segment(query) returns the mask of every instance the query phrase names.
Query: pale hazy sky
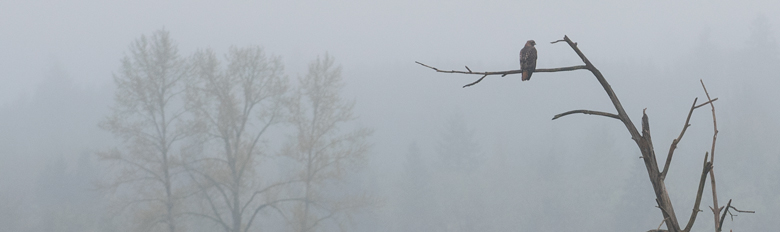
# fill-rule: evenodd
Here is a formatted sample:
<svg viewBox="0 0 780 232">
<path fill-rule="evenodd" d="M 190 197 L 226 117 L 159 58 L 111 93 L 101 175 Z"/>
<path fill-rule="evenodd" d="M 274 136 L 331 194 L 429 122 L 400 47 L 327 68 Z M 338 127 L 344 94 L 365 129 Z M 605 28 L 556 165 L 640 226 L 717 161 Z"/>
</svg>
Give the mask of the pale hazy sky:
<svg viewBox="0 0 780 232">
<path fill-rule="evenodd" d="M 79 84 L 96 87 L 108 83 L 129 43 L 139 36 L 165 27 L 179 43 L 183 56 L 198 48 L 210 47 L 221 51 L 230 46 L 260 45 L 283 57 L 290 73 L 300 73 L 306 63 L 318 54 L 330 52 L 346 67 L 380 67 L 386 64 L 407 65 L 416 60 L 432 62 L 443 61 L 483 64 L 487 67 L 500 67 L 516 63 L 516 54 L 526 39 L 537 39 L 540 51 L 548 50 L 540 57 L 570 53 L 564 48 L 549 47 L 546 42 L 558 39 L 565 34 L 592 47 L 589 56 L 653 62 L 663 65 L 667 57 L 692 46 L 704 30 L 710 30 L 713 43 L 729 47 L 735 41 L 743 41 L 748 34 L 750 22 L 760 14 L 766 15 L 772 25 L 780 25 L 780 2 L 776 1 L 633 1 L 412 1 L 408 0 L 374 1 L 26 1 L 9 0 L 0 2 L 0 106 L 33 92 L 35 86 L 57 65 Z M 565 58 L 540 59 L 540 65 L 567 63 Z"/>
</svg>

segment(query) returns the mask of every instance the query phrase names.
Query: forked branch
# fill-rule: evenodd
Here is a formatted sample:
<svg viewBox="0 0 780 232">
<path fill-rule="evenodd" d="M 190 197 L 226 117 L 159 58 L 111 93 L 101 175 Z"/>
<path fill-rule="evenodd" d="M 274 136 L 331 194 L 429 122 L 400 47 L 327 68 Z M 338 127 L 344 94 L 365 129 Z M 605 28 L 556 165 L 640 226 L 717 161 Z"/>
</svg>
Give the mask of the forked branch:
<svg viewBox="0 0 780 232">
<path fill-rule="evenodd" d="M 700 105 L 696 105 L 698 98 L 695 98 L 687 117 L 683 128 L 679 136 L 675 139 L 673 141 L 670 146 L 664 168 L 661 174 L 661 180 L 665 179 L 667 173 L 673 156 L 674 151 L 677 147 L 687 129 L 692 124 L 689 124 L 690 119 L 694 110 L 700 107 L 715 101 L 718 99 L 716 98 L 701 104 Z"/>
<path fill-rule="evenodd" d="M 726 213 L 730 215 L 732 220 L 735 215 L 729 211 L 732 209 L 737 212 L 742 213 L 755 213 L 755 211 L 744 210 L 740 210 L 731 205 L 732 199 L 730 199 L 725 208 L 725 210 L 722 214 L 721 218 L 720 219 L 720 223 L 718 227 L 718 230 L 721 231 L 722 229 L 723 223 L 725 220 Z"/>
</svg>

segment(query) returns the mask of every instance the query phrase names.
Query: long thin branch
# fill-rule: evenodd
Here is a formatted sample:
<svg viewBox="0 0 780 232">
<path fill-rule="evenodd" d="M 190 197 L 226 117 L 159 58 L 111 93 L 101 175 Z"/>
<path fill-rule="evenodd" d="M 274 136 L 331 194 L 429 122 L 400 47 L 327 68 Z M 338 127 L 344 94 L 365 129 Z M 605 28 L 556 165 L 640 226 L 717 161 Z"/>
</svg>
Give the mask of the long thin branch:
<svg viewBox="0 0 780 232">
<path fill-rule="evenodd" d="M 701 175 L 696 198 L 694 206 L 692 212 L 691 216 L 686 226 L 683 230 L 684 232 L 688 232 L 691 230 L 698 213 L 700 211 L 700 205 L 705 185 L 708 172 L 712 169 L 712 163 L 707 161 L 708 153 L 705 153 L 703 169 Z"/>
<path fill-rule="evenodd" d="M 442 70 L 432 66 L 427 65 L 421 62 L 415 61 L 415 63 L 434 70 L 437 72 L 446 73 L 472 74 L 475 75 L 504 75 L 517 74 L 521 74 L 523 70 L 519 69 L 517 70 L 497 71 L 475 72 L 472 71 L 466 67 L 468 71 L 449 70 Z M 570 71 L 582 69 L 587 69 L 588 68 L 584 65 L 573 66 L 556 68 L 534 69 L 534 73 L 543 72 L 555 72 Z"/>
<path fill-rule="evenodd" d="M 263 189 L 254 192 L 250 198 L 246 202 L 240 211 L 241 213 L 245 212 L 245 210 L 251 203 L 256 196 L 276 187 L 285 185 L 293 183 L 300 181 L 301 180 L 293 179 L 295 180 L 291 180 L 280 182 L 267 186 Z"/>
<path fill-rule="evenodd" d="M 714 221 L 716 228 L 716 232 L 720 232 L 719 223 L 719 218 L 720 212 L 723 208 L 718 206 L 718 201 L 716 187 L 716 183 L 714 173 L 714 167 L 710 172 L 710 177 L 712 190 L 713 200 L 713 206 L 711 209 L 714 215 Z M 702 80 L 700 78 L 700 81 L 707 97 L 710 101 L 709 105 L 711 105 L 714 129 L 712 144 L 710 154 L 710 163 L 714 164 L 714 154 L 716 141 L 718 132 L 714 105 Z"/>
<path fill-rule="evenodd" d="M 608 117 L 620 120 L 620 116 L 610 113 L 597 111 L 587 110 L 573 110 L 555 115 L 551 120 L 555 120 L 564 116 L 572 114 L 579 113 L 591 115 L 596 115 Z"/>
<path fill-rule="evenodd" d="M 247 223 L 245 229 L 244 227 L 244 232 L 248 231 L 257 215 L 263 208 L 268 207 L 272 207 L 276 209 L 275 204 L 288 201 L 305 201 L 305 199 L 303 198 L 291 198 L 287 199 L 281 199 L 272 201 L 261 205 L 257 207 L 256 208 L 253 213 L 250 217 L 248 222 Z"/>
<path fill-rule="evenodd" d="M 688 127 L 690 126 L 689 122 L 696 105 L 698 98 L 695 98 L 687 116 L 684 126 L 681 132 L 677 138 L 673 140 L 673 141 L 670 146 L 665 164 L 662 172 L 661 173 L 660 177 L 662 180 L 665 179 L 667 173 L 673 156 L 674 151 L 677 147 L 678 144 L 681 140 Z"/>
<path fill-rule="evenodd" d="M 523 70 L 493 71 L 495 72 L 474 72 L 467 66 L 465 67 L 467 71 L 449 70 L 442 70 L 435 67 L 430 66 L 417 61 L 415 63 L 434 70 L 437 72 L 446 73 L 470 74 L 477 75 L 483 75 L 482 77 L 475 81 L 469 84 L 463 86 L 463 88 L 471 86 L 476 84 L 486 77 L 492 75 L 499 75 L 504 76 L 512 74 L 520 74 Z M 570 71 L 582 69 L 587 69 L 586 65 L 580 65 L 576 66 L 564 67 L 559 68 L 537 69 L 534 70 L 535 73 L 540 72 L 555 72 Z"/>
</svg>

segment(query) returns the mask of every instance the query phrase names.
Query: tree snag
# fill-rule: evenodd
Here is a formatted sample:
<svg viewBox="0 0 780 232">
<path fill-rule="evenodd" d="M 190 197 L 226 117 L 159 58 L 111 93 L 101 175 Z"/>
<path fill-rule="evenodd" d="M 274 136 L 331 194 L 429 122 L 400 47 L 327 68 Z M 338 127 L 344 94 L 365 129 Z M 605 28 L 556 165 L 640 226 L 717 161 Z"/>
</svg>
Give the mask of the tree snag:
<svg viewBox="0 0 780 232">
<path fill-rule="evenodd" d="M 635 126 L 625 111 L 614 91 L 601 73 L 587 58 L 580 50 L 575 42 L 574 42 L 565 35 L 563 39 L 551 42 L 553 44 L 560 42 L 566 42 L 582 60 L 584 65 L 557 68 L 537 69 L 533 72 L 558 72 L 585 69 L 593 74 L 604 89 L 616 109 L 617 114 L 590 110 L 572 110 L 554 116 L 553 120 L 575 113 L 603 116 L 620 120 L 624 125 L 639 148 L 652 185 L 656 196 L 657 207 L 661 210 L 663 220 L 662 225 L 666 224 L 668 232 L 686 232 L 690 231 L 697 216 L 708 172 L 711 180 L 714 207 L 711 207 L 715 217 L 716 232 L 721 230 L 723 219 L 729 208 L 736 209 L 730 206 L 731 200 L 722 215 L 719 215 L 723 207 L 718 208 L 714 175 L 712 171 L 715 143 L 718 134 L 713 101 L 718 100 L 710 97 L 703 82 L 701 82 L 708 99 L 707 102 L 697 105 L 695 99 L 690 109 L 683 128 L 679 136 L 672 141 L 663 170 L 659 169 L 651 137 L 648 116 L 643 109 L 641 133 Z M 664 182 L 673 156 L 674 151 L 689 126 L 689 121 L 694 110 L 708 104 L 712 107 L 714 132 L 711 150 L 705 154 L 704 162 L 695 202 L 690 218 L 685 228 L 681 229 Z M 443 70 L 416 61 L 415 63 L 442 73 L 452 73 L 482 75 L 478 80 L 463 86 L 464 88 L 477 84 L 487 76 L 496 75 L 503 76 L 522 73 L 523 70 L 493 71 L 475 72 L 466 66 L 467 71 Z M 739 212 L 752 213 L 752 211 L 736 211 Z M 661 231 L 660 227 L 654 231 Z M 710 160 L 706 161 L 709 156 Z"/>
</svg>

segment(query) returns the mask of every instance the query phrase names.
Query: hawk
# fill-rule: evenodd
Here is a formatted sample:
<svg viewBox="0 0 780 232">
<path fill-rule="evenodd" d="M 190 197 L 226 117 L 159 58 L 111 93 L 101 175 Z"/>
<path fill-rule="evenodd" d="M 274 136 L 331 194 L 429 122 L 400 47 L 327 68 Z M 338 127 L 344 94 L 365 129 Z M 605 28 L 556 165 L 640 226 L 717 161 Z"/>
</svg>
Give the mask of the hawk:
<svg viewBox="0 0 780 232">
<path fill-rule="evenodd" d="M 532 74 L 535 70 L 536 66 L 537 55 L 537 51 L 534 45 L 536 44 L 534 40 L 528 40 L 525 45 L 520 52 L 520 62 L 522 73 L 522 81 L 530 80 Z"/>
</svg>

